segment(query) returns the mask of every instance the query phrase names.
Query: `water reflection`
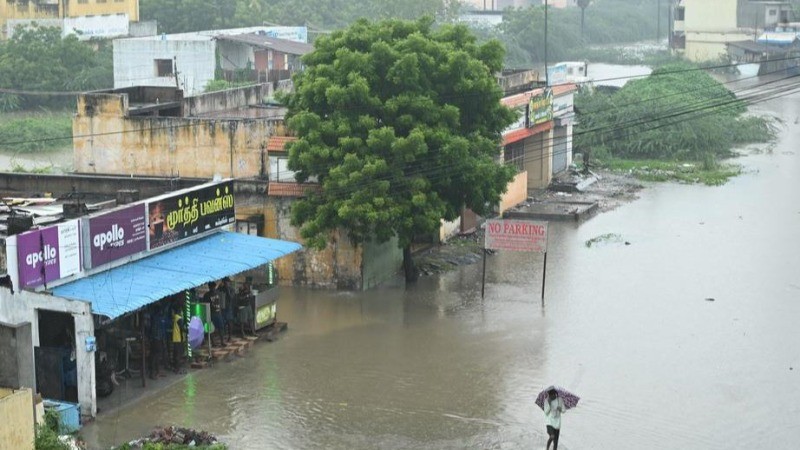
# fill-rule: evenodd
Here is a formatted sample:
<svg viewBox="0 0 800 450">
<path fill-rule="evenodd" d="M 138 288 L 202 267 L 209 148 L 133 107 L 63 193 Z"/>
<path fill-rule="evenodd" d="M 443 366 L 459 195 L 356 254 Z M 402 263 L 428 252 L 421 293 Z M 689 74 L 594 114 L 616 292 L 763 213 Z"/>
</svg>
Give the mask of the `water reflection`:
<svg viewBox="0 0 800 450">
<path fill-rule="evenodd" d="M 286 288 L 278 306 L 279 318 L 290 323 L 289 333 L 275 343 L 256 346 L 250 356 L 219 365 L 111 417 L 102 417 L 85 431 L 93 445 L 106 445 L 146 433 L 155 424 L 178 423 L 218 433 L 236 448 L 544 448 L 542 415 L 532 401 L 543 385 L 564 384 L 584 397 L 579 408 L 564 415 L 563 448 L 730 449 L 766 444 L 775 449 L 794 449 L 800 436 L 800 332 L 797 327 L 800 292 L 800 157 L 793 146 L 800 138 L 800 126 L 788 120 L 774 152 L 750 155 L 740 161 L 752 170 L 721 187 L 662 184 L 644 190 L 640 200 L 580 224 L 552 224 L 551 230 L 546 307 L 541 307 L 541 256 L 501 252 L 488 258 L 486 299 L 480 300 L 481 264 L 476 264 L 440 277 L 430 277 L 407 289 L 400 282 L 362 293 L 340 293 Z M 788 117 L 800 115 L 800 105 L 794 97 L 773 101 L 764 107 Z M 605 233 L 617 233 L 631 243 L 586 247 L 584 241 Z"/>
</svg>

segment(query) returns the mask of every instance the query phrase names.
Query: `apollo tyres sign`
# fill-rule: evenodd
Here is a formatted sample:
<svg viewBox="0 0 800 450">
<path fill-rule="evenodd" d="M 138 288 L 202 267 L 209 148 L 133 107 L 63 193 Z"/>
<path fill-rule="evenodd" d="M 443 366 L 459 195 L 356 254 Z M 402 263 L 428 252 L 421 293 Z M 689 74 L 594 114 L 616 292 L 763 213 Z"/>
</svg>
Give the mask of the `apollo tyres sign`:
<svg viewBox="0 0 800 450">
<path fill-rule="evenodd" d="M 488 220 L 485 229 L 485 249 L 521 251 L 527 252 L 546 253 L 547 249 L 547 222 L 540 222 L 521 220 Z"/>
<path fill-rule="evenodd" d="M 147 248 L 146 204 L 142 203 L 130 206 L 86 219 L 87 240 L 85 265 L 87 269 L 111 262 L 137 253 L 144 252 Z"/>
<path fill-rule="evenodd" d="M 34 288 L 45 284 L 80 272 L 80 246 L 79 221 L 75 220 L 53 226 L 20 234 L 16 236 L 19 283 L 20 288 Z"/>
</svg>

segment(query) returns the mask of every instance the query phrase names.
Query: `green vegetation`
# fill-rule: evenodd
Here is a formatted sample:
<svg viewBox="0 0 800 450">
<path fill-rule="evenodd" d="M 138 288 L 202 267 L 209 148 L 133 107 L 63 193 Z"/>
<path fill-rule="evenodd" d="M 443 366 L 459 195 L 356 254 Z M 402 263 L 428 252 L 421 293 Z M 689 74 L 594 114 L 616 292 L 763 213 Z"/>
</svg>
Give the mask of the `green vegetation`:
<svg viewBox="0 0 800 450">
<path fill-rule="evenodd" d="M 630 173 L 640 180 L 657 182 L 672 181 L 691 184 L 700 183 L 712 186 L 717 186 L 725 183 L 731 178 L 741 174 L 741 166 L 729 163 L 720 163 L 713 160 L 713 164 L 708 164 L 708 161 L 692 162 L 683 162 L 652 160 L 641 160 L 619 159 L 603 159 L 598 162 L 600 166 L 610 170 L 621 172 Z"/>
<path fill-rule="evenodd" d="M 595 246 L 602 243 L 622 243 L 623 241 L 622 237 L 618 234 L 614 233 L 605 233 L 607 234 L 600 235 L 586 241 L 584 245 L 588 248 Z"/>
<path fill-rule="evenodd" d="M 298 173 L 298 182 L 314 176 L 320 181 L 321 191 L 293 203 L 292 220 L 310 247 L 324 247 L 332 229 L 345 229 L 355 243 L 374 238 L 383 243 L 396 235 L 403 250 L 407 280 L 416 278 L 410 247 L 413 236 L 434 234 L 443 219 L 454 220 L 465 206 L 482 215 L 498 199 L 515 173 L 512 167 L 496 163 L 501 132 L 513 119 L 513 112 L 499 103 L 502 93 L 493 75 L 502 68 L 503 52 L 500 42 L 492 41 L 480 45 L 465 26 L 444 26 L 434 31 L 431 17 L 412 22 L 395 20 L 372 23 L 362 19 L 349 28 L 316 40 L 315 51 L 304 58 L 307 69 L 295 78 L 295 93 L 285 99 L 289 108 L 288 125 L 300 138 L 289 145 L 289 167 Z"/>
<path fill-rule="evenodd" d="M 599 53 L 589 50 L 588 44 L 594 46 L 608 44 L 630 43 L 656 39 L 657 17 L 657 0 L 595 0 L 585 10 L 585 37 L 581 40 L 581 8 L 550 9 L 548 15 L 548 62 L 571 60 L 598 59 L 610 62 L 598 57 L 611 55 L 611 53 Z M 486 30 L 487 36 L 499 39 L 504 43 L 508 52 L 507 67 L 527 67 L 544 61 L 544 6 L 535 6 L 516 11 L 504 17 L 504 22 L 495 30 Z M 665 38 L 667 31 L 667 2 L 663 0 L 661 13 L 662 23 L 661 38 Z M 644 61 L 625 61 L 640 63 Z"/>
<path fill-rule="evenodd" d="M 425 14 L 441 16 L 454 12 L 451 2 L 444 0 L 367 0 L 355 1 L 333 0 L 140 0 L 142 20 L 158 20 L 160 31 L 170 33 L 261 25 L 265 23 L 273 23 L 287 26 L 304 24 L 325 28 L 343 28 L 360 18 L 381 19 L 393 18 L 402 19 L 413 19 Z"/>
<path fill-rule="evenodd" d="M 723 85 L 695 66 L 682 63 L 663 66 L 646 78 L 629 82 L 621 89 L 613 93 L 585 92 L 577 96 L 578 125 L 575 130 L 575 152 L 591 155 L 590 162 L 601 161 L 608 167 L 620 170 L 629 170 L 642 179 L 655 180 L 673 180 L 719 184 L 740 172 L 735 166 L 717 164 L 717 160 L 731 155 L 733 146 L 749 143 L 766 142 L 774 138 L 777 129 L 770 118 L 746 116 L 747 105 Z"/>
<path fill-rule="evenodd" d="M 57 414 L 51 410 L 47 410 L 45 413 L 45 419 L 43 425 L 36 425 L 34 447 L 37 450 L 70 450 L 70 446 L 59 439 L 59 420 Z"/>
<path fill-rule="evenodd" d="M 101 41 L 81 42 L 73 35 L 62 39 L 60 29 L 49 27 L 34 27 L 17 31 L 10 40 L 0 42 L 0 87 L 17 91 L 55 92 L 49 95 L 18 93 L 0 93 L 0 111 L 29 110 L 41 107 L 55 108 L 74 107 L 76 98 L 72 95 L 63 95 L 56 92 L 89 90 L 109 87 L 113 85 L 112 52 L 110 43 Z"/>
<path fill-rule="evenodd" d="M 28 153 L 55 150 L 72 146 L 72 116 L 70 112 L 64 111 L 55 112 L 9 113 L 0 115 L 0 151 L 19 153 Z"/>
<path fill-rule="evenodd" d="M 204 92 L 208 93 L 241 87 L 254 85 L 256 83 L 253 81 L 231 82 L 221 79 L 216 79 L 208 82 L 205 87 Z"/>
</svg>

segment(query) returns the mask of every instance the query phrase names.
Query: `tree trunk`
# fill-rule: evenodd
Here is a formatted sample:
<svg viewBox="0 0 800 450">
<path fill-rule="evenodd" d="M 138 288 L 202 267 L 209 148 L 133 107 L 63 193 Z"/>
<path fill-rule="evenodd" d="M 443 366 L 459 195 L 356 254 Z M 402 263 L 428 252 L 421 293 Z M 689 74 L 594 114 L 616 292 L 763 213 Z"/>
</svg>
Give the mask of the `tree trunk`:
<svg viewBox="0 0 800 450">
<path fill-rule="evenodd" d="M 416 282 L 418 278 L 418 273 L 412 257 L 411 249 L 410 245 L 403 248 L 403 264 L 406 282 Z"/>
</svg>

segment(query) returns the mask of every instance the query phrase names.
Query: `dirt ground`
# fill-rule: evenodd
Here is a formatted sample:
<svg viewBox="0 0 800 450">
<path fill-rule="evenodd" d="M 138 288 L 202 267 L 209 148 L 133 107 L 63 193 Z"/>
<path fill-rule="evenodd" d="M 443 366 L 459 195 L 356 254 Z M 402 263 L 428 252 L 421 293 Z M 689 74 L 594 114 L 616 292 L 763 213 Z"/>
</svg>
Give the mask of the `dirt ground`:
<svg viewBox="0 0 800 450">
<path fill-rule="evenodd" d="M 636 200 L 639 192 L 644 186 L 631 175 L 603 170 L 597 170 L 593 172 L 597 180 L 580 192 L 571 193 L 557 192 L 545 189 L 536 190 L 531 192 L 526 204 L 537 202 L 565 200 L 584 202 L 598 202 L 597 214 L 610 211 L 626 203 Z M 466 265 L 481 261 L 482 256 L 483 230 L 479 229 L 472 233 L 455 236 L 443 244 L 435 246 L 422 252 L 415 257 L 416 267 L 422 277 L 448 271 L 462 265 Z"/>
</svg>

